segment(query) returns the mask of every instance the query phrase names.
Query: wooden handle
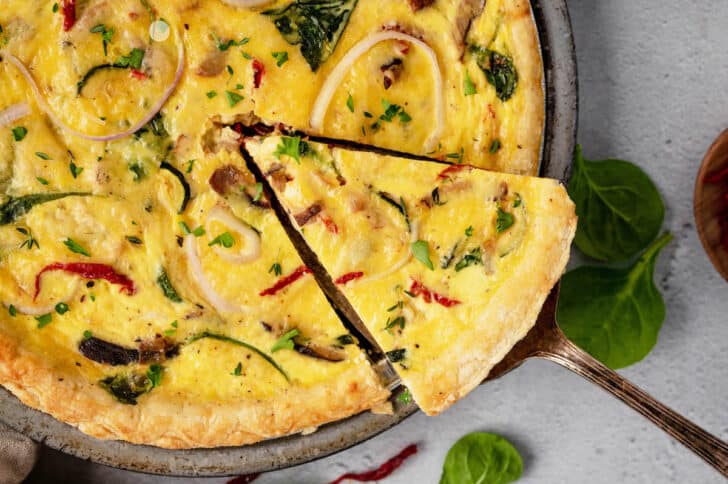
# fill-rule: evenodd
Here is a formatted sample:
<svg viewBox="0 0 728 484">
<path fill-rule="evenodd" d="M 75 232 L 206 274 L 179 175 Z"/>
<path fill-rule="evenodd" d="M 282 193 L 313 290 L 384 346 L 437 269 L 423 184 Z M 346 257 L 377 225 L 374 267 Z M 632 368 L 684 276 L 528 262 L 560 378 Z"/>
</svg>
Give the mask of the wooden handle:
<svg viewBox="0 0 728 484">
<path fill-rule="evenodd" d="M 648 394 L 599 362 L 569 341 L 557 327 L 540 349 L 531 355 L 553 361 L 598 385 L 634 409 L 698 455 L 724 476 L 728 478 L 728 444 L 727 444 L 656 400 Z"/>
</svg>

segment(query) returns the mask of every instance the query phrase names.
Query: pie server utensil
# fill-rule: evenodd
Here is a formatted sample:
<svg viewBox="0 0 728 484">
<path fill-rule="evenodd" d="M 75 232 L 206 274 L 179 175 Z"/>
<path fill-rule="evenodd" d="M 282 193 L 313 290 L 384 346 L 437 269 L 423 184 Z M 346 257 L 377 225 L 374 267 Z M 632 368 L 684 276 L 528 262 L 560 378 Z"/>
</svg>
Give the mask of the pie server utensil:
<svg viewBox="0 0 728 484">
<path fill-rule="evenodd" d="M 559 288 L 558 283 L 553 289 L 545 302 L 535 325 L 523 339 L 515 345 L 502 361 L 491 370 L 485 381 L 499 378 L 520 365 L 529 358 L 542 358 L 559 364 L 604 389 L 652 422 L 695 453 L 724 476 L 728 478 L 728 444 L 703 429 L 660 402 L 601 363 L 569 341 L 558 327 L 556 316 Z M 312 272 L 318 284 L 337 312 L 347 328 L 358 340 L 360 346 L 367 352 L 375 370 L 390 390 L 400 385 L 399 377 L 350 303 L 336 285 L 315 254 L 298 231 L 258 167 L 243 149 L 248 167 L 262 184 L 275 212 L 303 261 Z M 325 139 L 329 143 L 336 143 L 335 140 Z M 309 138 L 321 141 L 315 137 Z"/>
</svg>

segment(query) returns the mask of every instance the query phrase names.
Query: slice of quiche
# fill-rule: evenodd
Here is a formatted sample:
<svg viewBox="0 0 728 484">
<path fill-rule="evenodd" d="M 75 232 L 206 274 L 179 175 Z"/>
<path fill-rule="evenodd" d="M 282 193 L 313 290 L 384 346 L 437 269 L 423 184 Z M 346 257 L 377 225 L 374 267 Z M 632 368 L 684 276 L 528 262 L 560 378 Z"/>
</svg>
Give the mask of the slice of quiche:
<svg viewBox="0 0 728 484">
<path fill-rule="evenodd" d="M 565 269 L 576 226 L 575 208 L 562 185 L 553 180 L 487 172 L 464 165 L 444 165 L 329 147 L 294 137 L 273 137 L 247 140 L 246 147 L 301 233 L 393 364 L 420 407 L 429 415 L 437 414 L 472 390 L 534 324 L 542 303 Z"/>
</svg>

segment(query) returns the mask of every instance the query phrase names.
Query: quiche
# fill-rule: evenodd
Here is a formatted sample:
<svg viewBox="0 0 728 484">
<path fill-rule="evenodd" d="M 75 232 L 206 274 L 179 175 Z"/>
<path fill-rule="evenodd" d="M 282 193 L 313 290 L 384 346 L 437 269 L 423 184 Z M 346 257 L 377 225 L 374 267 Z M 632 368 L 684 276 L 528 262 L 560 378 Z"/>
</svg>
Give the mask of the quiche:
<svg viewBox="0 0 728 484">
<path fill-rule="evenodd" d="M 389 390 L 354 336 L 346 330 L 286 234 L 259 180 L 249 171 L 240 149 L 245 140 L 301 176 L 291 181 L 270 173 L 271 181 L 292 186 L 313 176 L 328 180 L 334 175 L 304 155 L 300 167 L 265 151 L 284 142 L 273 129 L 368 146 L 516 174 L 537 174 L 544 119 L 543 67 L 528 0 L 4 0 L 0 18 L 0 383 L 27 404 L 97 437 L 174 448 L 239 445 L 310 430 L 361 411 L 388 411 Z M 503 304 L 502 311 L 524 311 L 521 327 L 503 325 L 479 358 L 471 345 L 472 374 L 446 395 L 426 396 L 414 378 L 403 377 L 426 412 L 435 413 L 466 392 L 525 330 L 546 286 L 554 282 L 563 261 L 550 251 L 542 279 L 526 283 Z M 569 221 L 563 217 L 566 204 L 554 183 L 473 172 L 473 180 L 503 180 L 522 191 L 534 221 L 513 254 L 496 263 L 515 269 L 548 245 L 534 243 L 546 220 L 567 224 L 552 228 L 566 238 Z M 349 172 L 352 190 L 383 169 L 407 177 L 434 167 L 383 157 L 369 174 Z M 396 218 L 387 226 L 388 236 L 372 243 L 383 251 L 367 272 L 394 256 L 392 243 L 407 235 Z M 408 179 L 406 197 L 432 189 L 432 179 Z M 315 145 L 322 156 L 365 156 Z M 381 339 L 379 319 L 374 319 L 377 340 L 391 352 L 395 340 Z M 436 276 L 412 272 L 435 291 Z M 441 337 L 438 352 L 461 341 Z M 440 222 L 428 215 L 421 234 Z M 414 333 L 410 325 L 390 338 Z M 270 133 L 270 141 L 251 139 Z M 527 312 L 521 298 L 532 301 Z M 327 250 L 349 250 L 332 244 Z M 325 213 L 310 216 L 325 221 Z"/>
<path fill-rule="evenodd" d="M 307 242 L 401 376 L 420 408 L 431 416 L 442 411 L 483 381 L 489 371 L 533 325 L 546 297 L 565 269 L 576 227 L 575 208 L 562 185 L 553 180 L 487 172 L 467 165 L 443 165 L 336 148 L 291 137 L 247 140 L 245 146 Z"/>
</svg>

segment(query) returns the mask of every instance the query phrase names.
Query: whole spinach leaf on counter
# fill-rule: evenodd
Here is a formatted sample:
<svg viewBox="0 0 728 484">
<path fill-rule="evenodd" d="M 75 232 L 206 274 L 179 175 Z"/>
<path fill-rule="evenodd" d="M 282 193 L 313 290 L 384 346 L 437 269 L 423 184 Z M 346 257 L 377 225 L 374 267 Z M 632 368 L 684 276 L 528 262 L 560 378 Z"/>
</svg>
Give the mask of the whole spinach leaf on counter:
<svg viewBox="0 0 728 484">
<path fill-rule="evenodd" d="M 504 438 L 494 434 L 481 432 L 476 432 L 467 435 L 458 440 L 448 452 L 443 468 L 440 484 L 505 484 L 513 482 L 520 478 L 523 468 L 522 458 L 513 445 Z"/>
<path fill-rule="evenodd" d="M 598 260 L 612 262 L 628 260 L 645 248 L 658 234 L 663 222 L 665 208 L 657 188 L 645 173 L 637 166 L 629 162 L 620 160 L 590 161 L 583 157 L 581 147 L 577 146 L 574 159 L 574 170 L 568 186 L 568 193 L 574 201 L 579 219 L 575 241 L 578 248 L 587 255 Z"/>
<path fill-rule="evenodd" d="M 622 368 L 642 360 L 654 347 L 666 313 L 664 301 L 653 280 L 656 261 L 660 252 L 673 238 L 670 233 L 665 233 L 646 250 L 633 266 L 626 268 L 598 267 L 581 267 L 567 273 L 562 279 L 557 318 L 559 325 L 569 339 L 606 365 L 613 369 Z"/>
<path fill-rule="evenodd" d="M 264 11 L 263 14 L 271 17 L 276 27 L 288 43 L 292 45 L 301 45 L 300 51 L 314 73 L 326 59 L 327 60 L 334 51 L 341 36 L 357 3 L 357 0 L 296 0 L 283 8 Z"/>
</svg>

